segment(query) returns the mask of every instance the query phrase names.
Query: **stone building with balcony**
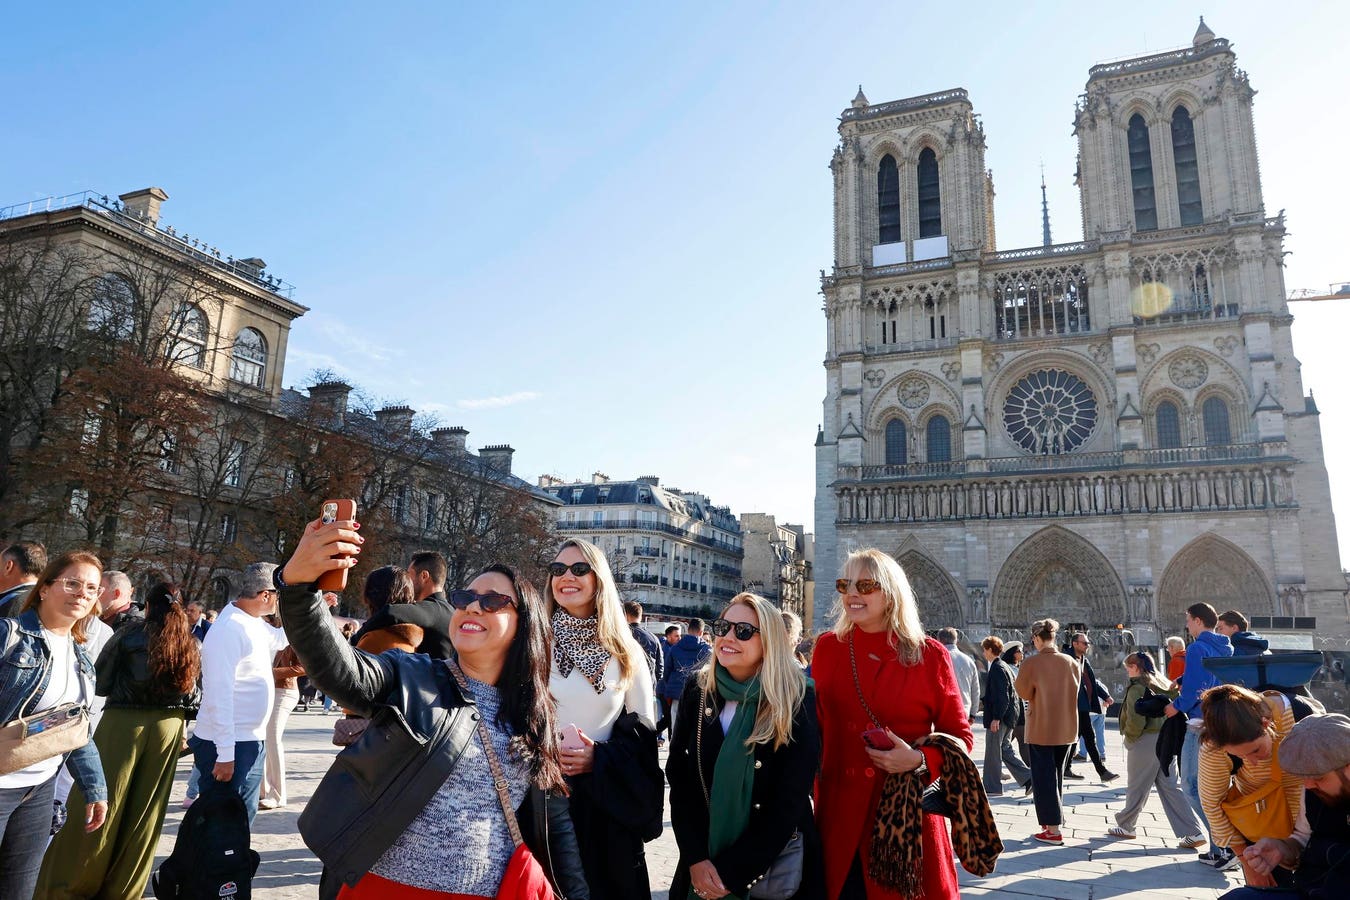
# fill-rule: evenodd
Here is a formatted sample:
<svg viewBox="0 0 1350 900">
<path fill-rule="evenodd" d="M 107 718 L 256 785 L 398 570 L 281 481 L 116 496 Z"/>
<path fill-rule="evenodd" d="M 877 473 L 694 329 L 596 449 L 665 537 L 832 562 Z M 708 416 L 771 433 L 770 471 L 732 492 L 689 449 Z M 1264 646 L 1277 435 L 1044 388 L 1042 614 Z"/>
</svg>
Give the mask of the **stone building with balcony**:
<svg viewBox="0 0 1350 900">
<path fill-rule="evenodd" d="M 556 524 L 561 537 L 580 537 L 597 545 L 607 554 L 622 594 L 643 604 L 645 611 L 659 617 L 710 617 L 742 588 L 744 547 L 741 525 L 727 507 L 713 505 L 705 495 L 660 485 L 659 477 L 644 476 L 632 481 L 614 481 L 597 471 L 588 482 L 567 482 L 552 476 L 541 476 L 537 486 L 559 501 Z"/>
<path fill-rule="evenodd" d="M 775 516 L 763 513 L 745 513 L 740 516 L 744 548 L 743 587 L 772 601 L 781 608 L 803 616 L 807 615 L 808 584 L 812 581 L 811 548 L 814 538 L 802 525 L 778 524 Z"/>
<path fill-rule="evenodd" d="M 827 581 L 850 549 L 874 545 L 899 558 L 917 589 L 924 625 L 1024 636 L 1028 623 L 1044 614 L 1095 630 L 1108 646 L 1151 645 L 1183 631 L 1185 607 L 1198 600 L 1263 616 L 1341 647 L 1347 634 L 1346 582 L 1340 565 L 1316 404 L 1301 383 L 1283 277 L 1285 216 L 1267 214 L 1259 176 L 1250 85 L 1229 44 L 1201 23 L 1191 47 L 1092 67 L 1074 113 L 1084 241 L 1053 245 L 1046 224 L 1044 246 L 1002 251 L 995 247 L 992 175 L 985 169 L 985 134 L 965 89 L 872 105 L 861 91 L 841 116 L 831 168 L 834 181 L 834 267 L 822 275 L 827 343 L 823 425 L 817 434 L 816 563 Z"/>
</svg>

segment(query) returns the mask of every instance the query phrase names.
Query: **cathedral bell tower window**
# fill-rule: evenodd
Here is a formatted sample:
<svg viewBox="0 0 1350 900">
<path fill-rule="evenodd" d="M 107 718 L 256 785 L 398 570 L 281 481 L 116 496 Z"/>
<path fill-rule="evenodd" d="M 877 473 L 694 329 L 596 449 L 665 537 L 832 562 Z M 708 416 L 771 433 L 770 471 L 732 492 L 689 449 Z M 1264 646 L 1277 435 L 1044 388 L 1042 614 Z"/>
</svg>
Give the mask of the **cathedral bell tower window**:
<svg viewBox="0 0 1350 900">
<path fill-rule="evenodd" d="M 919 239 L 942 236 L 941 208 L 939 170 L 935 152 L 932 148 L 925 148 L 919 155 L 917 166 L 917 189 L 919 216 Z"/>
<path fill-rule="evenodd" d="M 1182 226 L 1202 224 L 1203 214 L 1194 125 L 1188 110 L 1180 105 L 1173 114 L 1171 122 L 1171 134 L 1179 204 L 1180 222 Z"/>
<path fill-rule="evenodd" d="M 893 156 L 887 154 L 880 161 L 877 174 L 878 196 L 878 215 L 879 233 L 878 244 L 896 243 L 902 241 L 898 166 Z"/>
<path fill-rule="evenodd" d="M 1127 139 L 1136 230 L 1141 231 L 1156 230 L 1158 226 L 1151 155 L 1149 129 L 1142 116 L 1136 113 L 1128 122 Z"/>
</svg>

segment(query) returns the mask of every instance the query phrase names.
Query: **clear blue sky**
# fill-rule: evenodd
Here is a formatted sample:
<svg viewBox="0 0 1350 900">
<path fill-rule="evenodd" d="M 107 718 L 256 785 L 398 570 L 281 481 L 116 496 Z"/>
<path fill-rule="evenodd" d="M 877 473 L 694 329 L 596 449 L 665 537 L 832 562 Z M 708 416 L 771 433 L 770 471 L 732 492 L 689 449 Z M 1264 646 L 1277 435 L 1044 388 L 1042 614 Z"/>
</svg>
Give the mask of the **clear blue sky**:
<svg viewBox="0 0 1350 900">
<path fill-rule="evenodd" d="M 963 85 L 984 120 L 996 183 L 1000 248 L 1039 244 L 1039 164 L 1045 160 L 1056 241 L 1080 238 L 1072 110 L 1092 63 L 1189 44 L 1199 14 L 1234 45 L 1253 81 L 1267 211 L 1289 210 L 1289 286 L 1318 286 L 1350 276 L 1344 252 L 1347 75 L 1339 45 L 1350 21 L 1344 4 L 1039 4 L 829 3 L 689 4 L 236 3 L 28 4 L 7 11 L 3 75 L 8 133 L 0 149 L 0 205 L 88 189 L 114 194 L 157 184 L 170 194 L 163 220 L 236 256 L 262 256 L 312 310 L 293 328 L 285 382 L 298 385 L 314 367 L 333 367 L 382 399 L 407 403 L 469 429 L 471 445 L 511 442 L 518 475 L 659 474 L 666 484 L 705 491 L 717 502 L 811 524 L 814 436 L 825 386 L 818 270 L 832 265 L 830 160 L 838 115 L 862 83 L 873 103 Z M 1321 312 L 1315 328 L 1295 326 L 1305 382 L 1318 392 L 1346 562 L 1350 551 L 1350 401 L 1337 397 L 1350 304 Z"/>
</svg>

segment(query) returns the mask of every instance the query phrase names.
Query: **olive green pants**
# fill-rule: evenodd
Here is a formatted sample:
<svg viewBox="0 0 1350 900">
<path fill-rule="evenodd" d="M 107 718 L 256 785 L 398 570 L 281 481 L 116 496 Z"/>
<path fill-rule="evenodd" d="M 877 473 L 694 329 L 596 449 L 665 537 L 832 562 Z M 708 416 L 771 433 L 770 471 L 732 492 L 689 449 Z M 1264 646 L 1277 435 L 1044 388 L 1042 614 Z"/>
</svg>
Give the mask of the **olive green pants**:
<svg viewBox="0 0 1350 900">
<path fill-rule="evenodd" d="M 109 807 L 107 819 L 100 829 L 86 834 L 85 796 L 78 785 L 72 789 L 68 802 L 69 820 L 53 840 L 44 860 L 34 900 L 64 900 L 68 898 L 96 898 L 112 900 L 141 897 L 153 869 L 156 849 L 174 779 L 185 723 L 183 710 L 105 709 L 93 738 L 99 750 L 108 791 Z"/>
</svg>

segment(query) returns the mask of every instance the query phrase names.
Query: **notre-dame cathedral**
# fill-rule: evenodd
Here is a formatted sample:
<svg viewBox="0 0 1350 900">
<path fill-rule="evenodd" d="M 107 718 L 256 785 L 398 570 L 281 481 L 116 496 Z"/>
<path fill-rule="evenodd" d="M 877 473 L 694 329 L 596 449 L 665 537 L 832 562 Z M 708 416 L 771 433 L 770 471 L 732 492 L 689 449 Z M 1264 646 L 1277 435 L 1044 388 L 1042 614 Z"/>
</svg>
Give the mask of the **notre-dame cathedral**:
<svg viewBox="0 0 1350 900">
<path fill-rule="evenodd" d="M 999 251 L 995 243 L 992 175 L 985 168 L 985 133 L 963 88 L 874 104 L 861 91 L 842 115 L 831 167 L 834 183 L 834 267 L 822 279 L 827 329 L 826 398 L 817 442 L 816 567 L 827 584 L 849 548 L 874 545 L 898 557 L 916 586 L 925 628 L 955 624 L 976 640 L 988 632 L 1024 638 L 1028 623 L 1044 614 L 1115 637 L 1114 644 L 1157 647 L 1166 635 L 1183 633 L 1184 609 L 1197 600 L 1258 616 L 1259 631 L 1324 649 L 1345 648 L 1347 610 L 1316 406 L 1301 384 L 1283 278 L 1284 217 L 1269 215 L 1263 201 L 1253 120 L 1253 89 L 1229 44 L 1202 24 L 1189 48 L 1091 67 L 1074 116 L 1084 241 L 1025 248 Z"/>
</svg>

